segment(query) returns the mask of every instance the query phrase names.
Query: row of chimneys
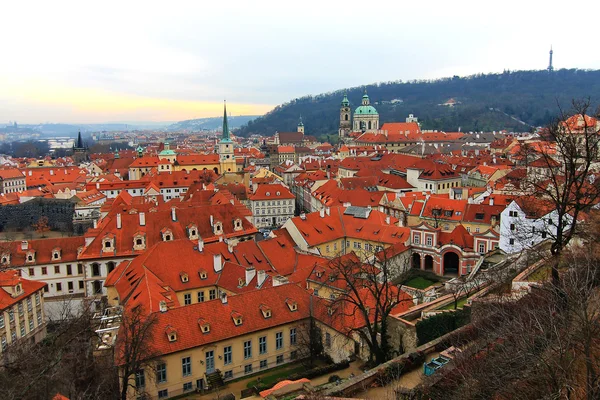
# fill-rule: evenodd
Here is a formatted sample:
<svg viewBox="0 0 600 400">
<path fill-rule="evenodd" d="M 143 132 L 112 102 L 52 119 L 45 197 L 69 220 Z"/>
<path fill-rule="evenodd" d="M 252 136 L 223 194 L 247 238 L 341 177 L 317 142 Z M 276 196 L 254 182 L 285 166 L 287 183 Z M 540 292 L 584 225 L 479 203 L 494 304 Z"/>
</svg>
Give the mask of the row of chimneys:
<svg viewBox="0 0 600 400">
<path fill-rule="evenodd" d="M 144 226 L 146 225 L 145 212 L 139 212 L 139 224 L 140 226 Z M 116 216 L 116 223 L 117 229 L 121 229 L 122 227 L 122 220 L 121 213 L 117 213 Z M 172 206 L 171 211 L 171 217 L 173 222 L 177 221 L 176 212 L 176 208 Z M 212 219 L 212 214 L 211 216 L 211 227 L 213 222 Z"/>
</svg>

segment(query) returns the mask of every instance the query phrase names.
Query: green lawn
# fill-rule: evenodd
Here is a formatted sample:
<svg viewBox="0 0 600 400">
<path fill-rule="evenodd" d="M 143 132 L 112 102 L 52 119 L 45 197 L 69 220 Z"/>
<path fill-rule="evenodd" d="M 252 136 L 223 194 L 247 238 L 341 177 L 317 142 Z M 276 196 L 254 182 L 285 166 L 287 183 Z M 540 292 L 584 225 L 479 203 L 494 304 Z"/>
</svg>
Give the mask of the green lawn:
<svg viewBox="0 0 600 400">
<path fill-rule="evenodd" d="M 257 378 L 247 383 L 247 389 L 255 386 L 260 387 L 270 388 L 275 384 L 277 380 L 302 371 L 306 369 L 303 365 L 297 365 L 290 368 L 284 368 L 278 369 L 269 374 L 260 377 L 260 386 Z"/>
<path fill-rule="evenodd" d="M 467 302 L 468 298 L 466 297 L 459 299 L 457 303 L 457 309 L 461 309 Z M 454 301 L 451 302 L 451 303 L 440 309 L 442 310 L 454 310 Z"/>
<path fill-rule="evenodd" d="M 436 283 L 436 282 L 433 281 L 420 276 L 419 276 L 412 278 L 402 284 L 416 289 L 424 289 Z"/>
</svg>

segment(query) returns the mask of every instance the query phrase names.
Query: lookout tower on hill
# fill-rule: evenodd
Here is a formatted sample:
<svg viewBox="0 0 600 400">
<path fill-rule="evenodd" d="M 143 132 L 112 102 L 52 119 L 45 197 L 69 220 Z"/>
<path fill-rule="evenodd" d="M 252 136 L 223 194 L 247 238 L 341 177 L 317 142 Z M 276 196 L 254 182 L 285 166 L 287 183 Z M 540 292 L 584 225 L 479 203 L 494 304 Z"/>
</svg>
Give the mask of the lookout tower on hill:
<svg viewBox="0 0 600 400">
<path fill-rule="evenodd" d="M 548 69 L 547 67 L 548 72 L 553 72 L 554 68 L 553 67 L 553 54 L 552 45 L 551 48 L 549 52 L 549 64 Z"/>
</svg>

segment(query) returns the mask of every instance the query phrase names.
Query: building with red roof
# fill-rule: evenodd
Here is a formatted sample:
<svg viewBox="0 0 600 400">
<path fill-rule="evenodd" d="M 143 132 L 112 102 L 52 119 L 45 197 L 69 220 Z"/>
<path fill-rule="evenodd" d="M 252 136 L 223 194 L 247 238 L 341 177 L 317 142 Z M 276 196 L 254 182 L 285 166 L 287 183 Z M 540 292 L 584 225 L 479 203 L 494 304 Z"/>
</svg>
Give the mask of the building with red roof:
<svg viewBox="0 0 600 400">
<path fill-rule="evenodd" d="M 248 196 L 255 226 L 258 228 L 268 228 L 279 227 L 285 223 L 286 221 L 294 216 L 295 208 L 295 196 L 287 187 L 280 183 L 272 183 L 268 184 L 260 184 L 256 185 L 255 190 Z"/>
<path fill-rule="evenodd" d="M 292 218 L 283 226 L 301 250 L 329 257 L 347 254 L 354 251 L 361 259 L 365 259 L 374 252 L 408 239 L 409 229 L 399 225 L 399 220 L 374 209 L 352 206 L 350 207 L 341 207 L 325 208 L 318 212 L 311 213 Z"/>
<path fill-rule="evenodd" d="M 26 190 L 26 182 L 24 174 L 19 169 L 15 168 L 2 168 L 0 171 L 0 194 L 6 194 L 13 193 L 22 192 Z"/>
<path fill-rule="evenodd" d="M 3 268 L 19 271 L 21 276 L 29 280 L 45 283 L 46 312 L 59 320 L 62 316 L 55 313 L 60 312 L 61 304 L 66 297 L 72 299 L 74 307 L 78 305 L 85 295 L 84 274 L 83 265 L 78 262 L 78 257 L 84 245 L 84 239 L 81 235 L 72 237 L 54 238 L 4 242 L 0 249 L 0 261 Z"/>
<path fill-rule="evenodd" d="M 197 201 L 193 197 L 188 201 L 177 201 L 166 203 L 155 202 L 150 200 L 137 202 L 133 201 L 128 206 L 125 201 L 115 204 L 105 217 L 100 220 L 96 228 L 88 230 L 85 235 L 85 245 L 79 256 L 86 271 L 86 290 L 89 297 L 99 297 L 104 293 L 103 282 L 108 273 L 114 269 L 121 261 L 134 259 L 158 242 L 185 239 L 195 243 L 201 238 L 205 244 L 226 240 L 237 241 L 251 240 L 257 232 L 256 228 L 239 212 L 235 205 L 228 201 L 224 201 L 220 204 L 212 204 L 211 202 Z"/>
<path fill-rule="evenodd" d="M 0 271 L 0 354 L 6 351 L 9 345 L 22 340 L 31 340 L 37 343 L 46 336 L 46 320 L 44 308 L 44 289 L 47 283 L 24 279 L 17 270 Z"/>
</svg>

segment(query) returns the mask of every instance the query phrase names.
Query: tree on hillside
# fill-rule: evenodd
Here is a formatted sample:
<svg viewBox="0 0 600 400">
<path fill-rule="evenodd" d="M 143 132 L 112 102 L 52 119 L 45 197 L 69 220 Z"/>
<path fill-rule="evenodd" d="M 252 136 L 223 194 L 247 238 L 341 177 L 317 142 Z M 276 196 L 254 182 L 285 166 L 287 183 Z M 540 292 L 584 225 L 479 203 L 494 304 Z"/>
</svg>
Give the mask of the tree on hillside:
<svg viewBox="0 0 600 400">
<path fill-rule="evenodd" d="M 559 279 L 560 258 L 563 251 L 577 233 L 579 221 L 583 214 L 600 201 L 600 177 L 595 169 L 599 160 L 600 140 L 600 128 L 595 119 L 586 115 L 591 111 L 589 99 L 585 101 L 573 101 L 571 110 L 567 112 L 563 111 L 541 134 L 555 146 L 542 146 L 539 151 L 539 161 L 544 168 L 542 176 L 529 173 L 525 184 L 535 197 L 555 211 L 556 220 L 547 221 L 553 228 L 546 230 L 551 242 L 550 252 L 554 261 L 552 265 L 552 278 L 556 283 Z M 600 119 L 600 108 L 592 116 Z"/>
<path fill-rule="evenodd" d="M 392 355 L 392 346 L 390 342 L 388 317 L 403 304 L 412 304 L 412 298 L 391 282 L 399 278 L 396 265 L 387 258 L 387 251 L 373 251 L 365 263 L 353 254 L 336 258 L 330 261 L 327 268 L 328 280 L 323 284 L 328 286 L 337 282 L 340 290 L 335 290 L 331 306 L 333 318 L 339 318 L 338 322 L 350 333 L 358 335 L 364 343 L 368 346 L 370 363 L 377 365 L 387 361 Z"/>
</svg>

